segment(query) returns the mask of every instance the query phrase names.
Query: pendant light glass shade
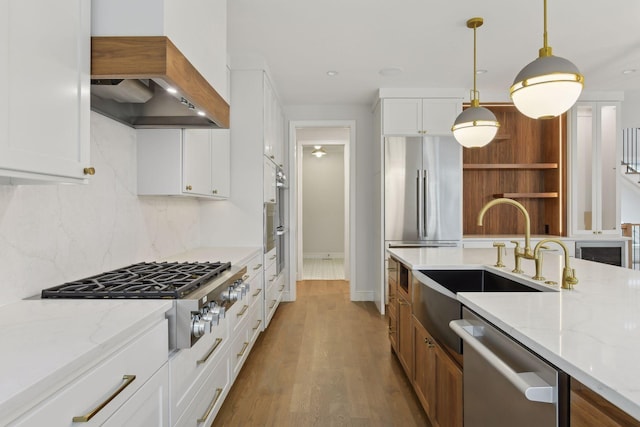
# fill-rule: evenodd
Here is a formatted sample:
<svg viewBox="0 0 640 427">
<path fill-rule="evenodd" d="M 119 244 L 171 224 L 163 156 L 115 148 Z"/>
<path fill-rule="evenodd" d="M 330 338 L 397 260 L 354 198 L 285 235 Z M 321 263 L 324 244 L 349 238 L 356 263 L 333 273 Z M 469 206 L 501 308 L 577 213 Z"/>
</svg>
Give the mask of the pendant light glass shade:
<svg viewBox="0 0 640 427">
<path fill-rule="evenodd" d="M 455 139 L 462 145 L 468 148 L 481 147 L 486 145 L 493 140 L 499 127 L 499 124 L 494 114 L 486 108 L 474 105 L 464 110 L 456 119 L 452 128 Z"/>
<path fill-rule="evenodd" d="M 493 140 L 500 126 L 494 114 L 486 108 L 480 106 L 479 101 L 479 93 L 476 89 L 476 28 L 483 24 L 483 19 L 479 17 L 472 18 L 467 21 L 467 27 L 474 29 L 474 64 L 473 69 L 474 75 L 474 86 L 470 96 L 471 106 L 458 115 L 451 129 L 456 140 L 465 147 L 470 148 L 481 147 L 486 145 Z"/>
<path fill-rule="evenodd" d="M 553 118 L 565 112 L 573 106 L 579 97 L 584 83 L 584 78 L 575 65 L 566 59 L 552 55 L 552 48 L 547 45 L 547 4 L 544 0 L 544 45 L 539 51 L 539 58 L 530 63 L 521 70 L 516 77 L 510 89 L 510 96 L 516 107 L 521 113 L 531 118 L 538 119 Z"/>
</svg>

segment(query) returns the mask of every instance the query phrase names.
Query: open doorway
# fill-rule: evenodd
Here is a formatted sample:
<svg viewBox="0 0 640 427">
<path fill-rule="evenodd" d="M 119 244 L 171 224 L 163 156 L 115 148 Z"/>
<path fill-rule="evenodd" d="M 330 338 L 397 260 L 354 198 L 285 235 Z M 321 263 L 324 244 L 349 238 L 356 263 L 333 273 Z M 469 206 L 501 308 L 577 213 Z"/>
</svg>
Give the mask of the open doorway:
<svg viewBox="0 0 640 427">
<path fill-rule="evenodd" d="M 349 289 L 352 300 L 354 295 L 353 276 L 354 269 L 352 265 L 355 240 L 353 235 L 352 218 L 353 195 L 350 190 L 354 177 L 353 156 L 352 151 L 355 138 L 355 121 L 306 121 L 304 122 L 291 122 L 291 137 L 295 170 L 290 173 L 295 182 L 291 182 L 292 193 L 291 212 L 295 214 L 291 222 L 291 235 L 290 246 L 295 257 L 291 264 L 291 300 L 295 299 L 295 283 L 300 280 L 345 280 L 349 282 Z"/>
<path fill-rule="evenodd" d="M 344 145 L 328 145 L 320 137 L 324 135 L 340 138 L 348 142 L 349 128 L 326 128 L 316 132 L 317 128 L 298 129 L 297 136 L 299 141 L 315 140 L 314 145 L 302 145 L 302 178 L 300 182 L 300 190 L 302 205 L 302 219 L 300 223 L 302 230 L 302 263 L 301 280 L 345 280 L 344 264 L 345 248 L 345 188 Z"/>
</svg>

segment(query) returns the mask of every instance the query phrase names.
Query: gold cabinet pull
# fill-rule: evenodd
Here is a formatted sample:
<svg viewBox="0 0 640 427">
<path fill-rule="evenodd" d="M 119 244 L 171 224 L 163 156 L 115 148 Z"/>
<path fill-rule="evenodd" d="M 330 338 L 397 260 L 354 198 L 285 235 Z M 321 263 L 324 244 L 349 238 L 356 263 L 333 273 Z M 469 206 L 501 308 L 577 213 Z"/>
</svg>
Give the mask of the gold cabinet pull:
<svg viewBox="0 0 640 427">
<path fill-rule="evenodd" d="M 409 305 L 409 303 L 404 301 L 403 299 L 399 299 L 398 301 L 400 305 Z"/>
<path fill-rule="evenodd" d="M 272 300 L 272 303 L 269 307 L 269 309 L 272 309 L 275 305 L 277 302 L 277 300 Z"/>
<path fill-rule="evenodd" d="M 247 274 L 243 276 L 242 279 L 244 281 L 246 280 L 251 276 Z"/>
<path fill-rule="evenodd" d="M 256 325 L 253 329 L 255 331 L 260 325 L 262 321 L 263 320 L 257 320 L 257 324 Z"/>
<path fill-rule="evenodd" d="M 124 375 L 122 379 L 123 381 L 122 385 L 110 396 L 104 401 L 92 410 L 86 415 L 78 416 L 73 417 L 72 422 L 87 422 L 89 421 L 108 404 L 130 385 L 136 378 L 136 375 Z"/>
<path fill-rule="evenodd" d="M 200 365 L 206 363 L 207 361 L 214 352 L 219 346 L 222 343 L 223 339 L 221 338 L 217 338 L 214 343 L 212 347 L 207 353 L 204 358 L 201 359 L 196 361 L 196 365 Z"/>
<path fill-rule="evenodd" d="M 192 190 L 192 186 L 191 185 L 187 185 L 186 188 L 187 191 L 191 191 Z"/>
<path fill-rule="evenodd" d="M 274 255 L 270 257 L 269 260 L 274 260 L 277 256 L 278 255 Z"/>
<path fill-rule="evenodd" d="M 217 194 L 218 192 L 218 190 L 214 189 L 213 191 L 212 189 L 212 194 Z"/>
<path fill-rule="evenodd" d="M 255 297 L 259 295 L 261 293 L 262 289 L 260 288 L 261 289 L 257 289 L 257 291 L 251 296 Z"/>
<path fill-rule="evenodd" d="M 244 305 L 242 309 L 241 309 L 239 313 L 237 313 L 237 317 L 239 317 L 243 315 L 244 315 L 248 308 L 248 305 Z"/>
<path fill-rule="evenodd" d="M 248 342 L 244 342 L 242 349 L 238 354 L 237 352 L 237 357 L 239 358 L 243 356 L 245 352 L 248 347 L 249 343 Z"/>
<path fill-rule="evenodd" d="M 269 282 L 273 282 L 276 277 L 277 277 L 276 275 L 272 275 L 270 279 L 269 278 Z"/>
<path fill-rule="evenodd" d="M 390 327 L 389 328 L 388 332 L 389 334 L 390 335 L 395 334 L 396 331 Z"/>
<path fill-rule="evenodd" d="M 87 167 L 83 169 L 83 171 L 84 175 L 88 175 L 92 176 L 95 175 L 95 168 L 93 167 Z"/>
<path fill-rule="evenodd" d="M 203 416 L 201 418 L 197 419 L 197 423 L 203 423 L 208 418 L 216 404 L 223 390 L 222 388 L 217 388 L 213 399 L 207 410 Z"/>
<path fill-rule="evenodd" d="M 260 264 L 256 265 L 253 269 L 254 271 L 260 269 L 262 266 L 262 264 Z"/>
</svg>

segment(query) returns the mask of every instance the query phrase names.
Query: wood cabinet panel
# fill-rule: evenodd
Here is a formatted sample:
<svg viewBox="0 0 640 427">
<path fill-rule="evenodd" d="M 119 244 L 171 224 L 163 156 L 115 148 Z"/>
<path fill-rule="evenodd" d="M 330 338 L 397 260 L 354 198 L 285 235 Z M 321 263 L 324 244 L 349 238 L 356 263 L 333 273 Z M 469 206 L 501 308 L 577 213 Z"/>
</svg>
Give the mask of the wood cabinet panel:
<svg viewBox="0 0 640 427">
<path fill-rule="evenodd" d="M 437 426 L 444 427 L 463 427 L 463 375 L 462 370 L 440 347 L 436 346 L 434 351 L 435 367 L 435 386 L 436 404 L 434 421 Z"/>
<path fill-rule="evenodd" d="M 413 342 L 412 337 L 411 306 L 409 302 L 400 294 L 398 298 L 398 311 L 397 324 L 398 338 L 398 357 L 405 370 L 408 377 L 412 379 L 413 363 Z"/>
<path fill-rule="evenodd" d="M 434 340 L 428 333 L 418 320 L 413 317 L 413 336 L 415 349 L 414 354 L 414 373 L 412 381 L 415 391 L 427 414 L 431 414 L 434 409 L 436 397 L 435 393 L 436 391 L 435 382 L 436 378 L 435 371 L 436 365 Z"/>
<path fill-rule="evenodd" d="M 579 382 L 572 378 L 571 381 L 570 406 L 570 422 L 572 427 L 589 427 L 593 426 L 606 427 L 629 427 L 640 426 L 640 422 L 636 420 Z"/>
</svg>

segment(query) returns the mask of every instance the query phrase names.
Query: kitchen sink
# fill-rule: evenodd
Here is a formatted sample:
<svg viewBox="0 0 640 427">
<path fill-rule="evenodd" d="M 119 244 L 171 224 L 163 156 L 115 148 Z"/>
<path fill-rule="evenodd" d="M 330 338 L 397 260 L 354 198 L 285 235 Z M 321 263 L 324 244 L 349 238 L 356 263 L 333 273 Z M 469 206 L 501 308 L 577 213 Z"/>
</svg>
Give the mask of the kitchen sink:
<svg viewBox="0 0 640 427">
<path fill-rule="evenodd" d="M 449 328 L 449 322 L 462 318 L 462 305 L 457 299 L 456 294 L 460 292 L 539 292 L 540 290 L 488 271 L 480 269 L 461 269 L 457 270 L 449 269 L 447 270 L 424 270 L 414 271 L 414 279 L 412 300 L 414 313 L 416 317 L 438 342 L 445 345 L 455 352 L 462 354 L 462 340 Z"/>
<path fill-rule="evenodd" d="M 420 270 L 421 273 L 430 278 L 438 284 L 455 294 L 459 292 L 536 292 L 539 290 L 485 270 L 477 270 Z"/>
</svg>

